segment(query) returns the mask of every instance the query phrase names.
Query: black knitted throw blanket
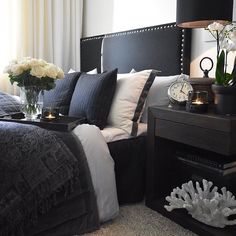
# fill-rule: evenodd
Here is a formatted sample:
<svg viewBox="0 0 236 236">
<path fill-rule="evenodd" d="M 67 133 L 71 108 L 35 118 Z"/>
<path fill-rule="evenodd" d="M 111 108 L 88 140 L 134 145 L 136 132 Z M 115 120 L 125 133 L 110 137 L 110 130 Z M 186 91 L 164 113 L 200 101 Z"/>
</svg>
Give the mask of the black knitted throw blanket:
<svg viewBox="0 0 236 236">
<path fill-rule="evenodd" d="M 10 122 L 0 122 L 0 236 L 13 235 L 24 235 L 24 229 L 37 222 L 38 213 L 43 214 L 47 212 L 56 202 L 55 196 L 58 191 L 64 191 L 64 194 L 70 194 L 73 188 L 74 183 L 79 174 L 80 169 L 77 159 L 62 139 L 57 136 L 56 132 L 50 131 L 31 125 L 27 125 Z"/>
</svg>

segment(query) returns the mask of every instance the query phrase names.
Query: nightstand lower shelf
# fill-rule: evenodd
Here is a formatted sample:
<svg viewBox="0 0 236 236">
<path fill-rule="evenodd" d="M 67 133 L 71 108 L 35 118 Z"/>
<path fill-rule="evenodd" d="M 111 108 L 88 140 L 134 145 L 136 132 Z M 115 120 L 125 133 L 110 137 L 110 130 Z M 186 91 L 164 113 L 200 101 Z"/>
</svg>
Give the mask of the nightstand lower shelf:
<svg viewBox="0 0 236 236">
<path fill-rule="evenodd" d="M 146 202 L 146 205 L 152 209 L 158 212 L 162 215 L 177 223 L 183 227 L 190 230 L 199 235 L 206 236 L 235 236 L 236 234 L 236 226 L 226 226 L 224 229 L 212 227 L 204 224 L 196 220 L 189 214 L 184 210 L 182 209 L 173 210 L 172 212 L 168 212 L 164 207 L 167 203 L 168 202 L 164 199 L 161 199 L 153 201 L 150 203 Z"/>
</svg>

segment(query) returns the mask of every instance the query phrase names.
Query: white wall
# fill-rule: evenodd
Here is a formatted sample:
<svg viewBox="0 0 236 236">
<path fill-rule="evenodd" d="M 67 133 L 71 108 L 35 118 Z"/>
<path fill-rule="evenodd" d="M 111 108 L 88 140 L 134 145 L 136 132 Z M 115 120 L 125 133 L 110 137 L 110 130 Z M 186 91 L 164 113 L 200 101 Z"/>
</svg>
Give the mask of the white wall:
<svg viewBox="0 0 236 236">
<path fill-rule="evenodd" d="M 193 29 L 192 34 L 192 46 L 191 55 L 190 76 L 193 77 L 202 77 L 204 73 L 200 70 L 199 65 L 200 62 L 203 57 L 209 57 L 213 59 L 214 65 L 213 69 L 209 72 L 209 77 L 214 77 L 215 68 L 216 60 L 216 43 L 213 38 L 211 39 L 213 40 L 209 41 L 209 36 L 212 37 L 209 32 L 203 29 Z M 208 59 L 204 65 L 204 68 L 210 68 L 209 62 Z"/>
<path fill-rule="evenodd" d="M 159 0 L 85 0 L 83 34 L 84 37 L 95 35 L 108 33 L 137 28 L 161 24 L 168 23 L 176 21 L 176 0 L 167 0 L 163 1 Z M 216 52 L 216 44 L 214 41 L 210 41 L 209 33 L 203 29 L 194 29 L 192 37 L 192 47 L 190 73 L 191 77 L 201 77 L 203 74 L 199 67 L 199 63 L 202 58 L 206 56 L 211 57 L 215 64 Z M 214 67 L 210 73 L 210 77 L 214 77 Z M 234 6 L 236 9 L 236 4 Z"/>
<path fill-rule="evenodd" d="M 84 27 L 83 36 L 90 36 L 100 34 L 108 33 L 125 30 L 166 23 L 171 22 L 175 22 L 175 16 L 176 0 L 167 0 L 163 1 L 157 0 L 84 0 Z"/>
<path fill-rule="evenodd" d="M 112 32 L 113 22 L 113 12 L 114 14 L 113 5 L 115 0 L 84 0 L 83 13 L 83 30 L 82 34 L 84 37 L 102 34 L 110 32 Z"/>
<path fill-rule="evenodd" d="M 175 15 L 176 1 L 174 0 L 156 1 L 158 0 L 113 0 L 114 2 L 113 28 L 111 29 L 114 31 L 119 31 L 149 26 L 160 24 L 163 24 L 169 22 L 175 22 Z"/>
</svg>

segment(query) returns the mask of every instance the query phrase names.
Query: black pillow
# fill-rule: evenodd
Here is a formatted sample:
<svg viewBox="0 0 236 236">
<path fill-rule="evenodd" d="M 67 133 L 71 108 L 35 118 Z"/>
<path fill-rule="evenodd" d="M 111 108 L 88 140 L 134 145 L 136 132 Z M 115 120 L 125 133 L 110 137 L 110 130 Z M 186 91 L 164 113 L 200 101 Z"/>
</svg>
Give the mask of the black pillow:
<svg viewBox="0 0 236 236">
<path fill-rule="evenodd" d="M 107 119 L 112 101 L 116 86 L 117 76 L 117 69 L 113 70 L 114 71 L 107 72 L 100 74 L 91 75 L 87 74 L 82 74 L 77 82 L 71 101 L 69 112 L 69 116 L 81 117 L 85 117 L 88 123 L 93 124 L 97 126 L 101 129 L 105 127 L 107 123 Z"/>
<path fill-rule="evenodd" d="M 65 79 L 60 79 L 56 81 L 56 86 L 54 89 L 47 91 L 44 92 L 43 105 L 45 107 L 59 107 L 59 112 L 64 115 L 68 115 L 70 103 L 74 90 L 77 81 L 81 74 L 81 72 L 73 72 L 75 73 L 71 73 L 65 74 Z"/>
</svg>

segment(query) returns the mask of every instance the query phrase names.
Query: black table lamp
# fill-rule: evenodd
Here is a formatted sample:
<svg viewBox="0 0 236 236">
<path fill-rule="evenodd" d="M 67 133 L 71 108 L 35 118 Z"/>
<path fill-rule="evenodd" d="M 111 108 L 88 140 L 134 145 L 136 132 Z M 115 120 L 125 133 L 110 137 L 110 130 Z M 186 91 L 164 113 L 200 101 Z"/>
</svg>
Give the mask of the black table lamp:
<svg viewBox="0 0 236 236">
<path fill-rule="evenodd" d="M 176 23 L 179 27 L 188 28 L 205 28 L 210 24 L 216 21 L 224 25 L 228 21 L 232 21 L 233 7 L 233 0 L 177 0 L 176 17 Z"/>
<path fill-rule="evenodd" d="M 233 0 L 177 0 L 176 15 L 176 23 L 179 27 L 186 28 L 205 28 L 209 25 L 214 22 L 218 22 L 224 25 L 232 21 L 233 9 Z M 211 86 L 214 82 L 215 78 L 210 78 L 207 76 L 199 78 L 190 78 L 190 82 L 192 85 L 195 91 L 208 91 L 208 99 L 211 104 L 213 102 L 214 98 L 212 91 Z M 203 70 L 201 65 L 202 59 L 200 63 L 200 68 Z"/>
</svg>

